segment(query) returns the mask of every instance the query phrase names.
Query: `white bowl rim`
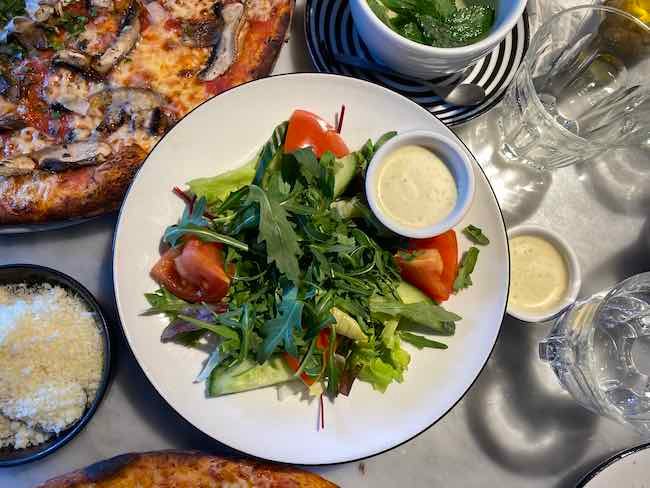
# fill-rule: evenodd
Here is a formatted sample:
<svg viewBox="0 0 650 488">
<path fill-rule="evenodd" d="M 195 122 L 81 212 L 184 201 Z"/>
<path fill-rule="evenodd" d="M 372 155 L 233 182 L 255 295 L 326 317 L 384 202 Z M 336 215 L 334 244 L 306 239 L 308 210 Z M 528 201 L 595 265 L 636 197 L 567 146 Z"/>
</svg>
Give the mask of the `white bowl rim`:
<svg viewBox="0 0 650 488">
<path fill-rule="evenodd" d="M 578 258 L 574 250 L 560 234 L 543 226 L 532 224 L 524 224 L 513 227 L 507 231 L 509 245 L 512 238 L 523 235 L 529 235 L 541 237 L 553 244 L 563 257 L 568 268 L 569 282 L 565 296 L 557 305 L 546 312 L 537 314 L 514 310 L 508 306 L 506 312 L 509 315 L 524 322 L 531 323 L 543 322 L 553 319 L 563 312 L 576 301 L 582 284 L 581 269 Z"/>
<path fill-rule="evenodd" d="M 471 154 L 466 149 L 453 139 L 427 130 L 413 130 L 399 133 L 384 144 L 373 156 L 368 165 L 365 182 L 365 192 L 370 207 L 373 213 L 386 227 L 400 235 L 411 238 L 429 238 L 443 233 L 457 225 L 467 213 L 473 202 L 475 190 L 475 180 Z M 451 212 L 442 220 L 432 225 L 421 228 L 417 228 L 401 225 L 381 211 L 376 200 L 377 196 L 373 177 L 381 161 L 391 152 L 399 147 L 410 143 L 414 140 L 426 139 L 431 141 L 433 146 L 444 145 L 457 154 L 460 164 L 456 165 L 457 169 L 464 173 L 467 179 L 467 187 L 464 193 L 458 195 L 457 201 Z M 448 166 L 449 161 L 442 160 Z"/>
<path fill-rule="evenodd" d="M 446 48 L 429 46 L 416 42 L 402 36 L 385 25 L 370 8 L 366 0 L 350 0 L 350 2 L 357 2 L 367 15 L 371 18 L 371 22 L 378 28 L 388 34 L 399 42 L 416 49 L 420 49 L 423 53 L 427 53 L 433 55 L 443 55 L 448 54 L 455 55 L 472 54 L 477 53 L 484 49 L 490 49 L 496 46 L 514 27 L 523 13 L 527 5 L 527 0 L 518 0 L 518 6 L 510 12 L 501 26 L 496 30 L 490 33 L 484 38 L 477 42 L 464 46 Z"/>
</svg>

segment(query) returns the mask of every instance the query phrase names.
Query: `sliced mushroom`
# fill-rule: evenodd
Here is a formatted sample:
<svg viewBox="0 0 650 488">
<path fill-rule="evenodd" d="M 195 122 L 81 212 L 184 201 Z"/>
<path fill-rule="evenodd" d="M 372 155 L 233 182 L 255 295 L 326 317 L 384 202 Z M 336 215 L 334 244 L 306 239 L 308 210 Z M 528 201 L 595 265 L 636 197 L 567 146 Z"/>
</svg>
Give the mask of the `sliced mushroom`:
<svg viewBox="0 0 650 488">
<path fill-rule="evenodd" d="M 118 36 L 114 43 L 93 63 L 93 68 L 98 72 L 102 74 L 108 73 L 122 58 L 128 54 L 135 45 L 140 37 L 141 25 L 138 16 L 139 11 L 138 2 L 132 1 L 129 5 L 121 22 Z"/>
<path fill-rule="evenodd" d="M 49 70 L 44 80 L 42 92 L 42 98 L 47 101 L 49 105 L 57 107 L 62 107 L 69 111 L 82 115 L 86 115 L 90 107 L 89 98 L 92 93 L 102 88 L 102 84 L 95 84 L 77 70 L 69 69 L 69 65 L 59 65 Z"/>
<path fill-rule="evenodd" d="M 0 115 L 0 131 L 12 131 L 24 128 L 27 124 L 24 119 L 15 113 L 10 113 L 6 114 Z"/>
<path fill-rule="evenodd" d="M 64 49 L 56 53 L 52 60 L 52 66 L 58 67 L 59 66 L 64 67 L 77 72 L 89 79 L 95 81 L 103 81 L 103 76 L 92 67 L 92 60 L 89 56 L 81 52 L 70 49 Z"/>
<path fill-rule="evenodd" d="M 64 7 L 73 2 L 75 0 L 25 0 L 25 9 L 30 18 L 38 22 L 44 22 L 52 16 L 58 8 L 60 10 Z"/>
<path fill-rule="evenodd" d="M 226 72 L 233 63 L 237 55 L 238 49 L 237 45 L 239 32 L 242 22 L 244 7 L 243 3 L 232 3 L 221 8 L 220 14 L 224 24 L 224 28 L 219 42 L 213 49 L 206 65 L 202 71 L 198 74 L 198 78 L 203 81 L 208 81 L 213 80 Z"/>
<path fill-rule="evenodd" d="M 28 174 L 32 172 L 36 169 L 36 164 L 34 160 L 27 156 L 18 156 L 9 160 L 0 160 L 0 176 L 18 176 Z"/>
<path fill-rule="evenodd" d="M 115 7 L 114 6 L 113 0 L 90 0 L 90 3 L 92 7 L 105 9 L 111 10 Z"/>
<path fill-rule="evenodd" d="M 19 82 L 12 70 L 13 66 L 11 61 L 5 56 L 0 55 L 0 95 L 4 96 L 8 100 L 12 102 L 17 102 L 20 96 L 20 87 Z"/>
<path fill-rule="evenodd" d="M 15 38 L 23 47 L 29 50 L 43 50 L 49 48 L 49 44 L 46 31 L 37 23 L 27 17 L 15 17 L 13 20 L 13 33 L 10 35 Z"/>
<path fill-rule="evenodd" d="M 104 163 L 112 152 L 111 146 L 103 142 L 91 141 L 82 141 L 77 143 L 65 144 L 51 147 L 38 152 L 32 155 L 39 169 L 55 172 L 68 170 L 81 166 L 94 165 Z"/>
<path fill-rule="evenodd" d="M 120 88 L 104 91 L 95 95 L 91 101 L 91 105 L 103 107 L 104 117 L 97 129 L 100 132 L 108 133 L 116 130 L 125 123 L 129 121 L 133 127 L 144 127 L 153 134 L 160 134 L 173 124 L 173 119 L 161 110 L 166 100 L 159 94 L 151 90 L 139 88 Z"/>
<path fill-rule="evenodd" d="M 175 122 L 173 118 L 171 117 L 159 107 L 150 112 L 150 115 L 146 121 L 145 120 L 144 126 L 150 134 L 155 135 L 164 135 L 167 131 Z"/>
<path fill-rule="evenodd" d="M 214 4 L 215 16 L 213 19 L 197 20 L 187 20 L 182 23 L 182 42 L 186 45 L 199 48 L 210 47 L 218 44 L 220 40 L 224 25 L 223 18 L 221 14 L 221 4 Z"/>
</svg>

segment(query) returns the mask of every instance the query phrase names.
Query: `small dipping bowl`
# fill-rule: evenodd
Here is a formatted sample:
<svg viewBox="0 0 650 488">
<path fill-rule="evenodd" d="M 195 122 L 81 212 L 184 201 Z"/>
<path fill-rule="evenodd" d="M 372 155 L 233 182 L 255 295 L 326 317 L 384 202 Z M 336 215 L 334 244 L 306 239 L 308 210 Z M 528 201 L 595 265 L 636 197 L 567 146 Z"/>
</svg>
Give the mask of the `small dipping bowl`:
<svg viewBox="0 0 650 488">
<path fill-rule="evenodd" d="M 24 264 L 0 266 L 0 286 L 23 284 L 36 286 L 46 284 L 60 287 L 81 299 L 93 315 L 102 340 L 102 349 L 103 357 L 101 378 L 95 396 L 86 408 L 80 419 L 63 431 L 40 444 L 20 449 L 10 447 L 0 448 L 0 468 L 18 465 L 38 460 L 52 453 L 67 443 L 83 429 L 94 414 L 106 391 L 110 375 L 111 353 L 110 336 L 108 324 L 98 303 L 86 288 L 74 279 L 58 271 L 43 266 Z"/>
<path fill-rule="evenodd" d="M 471 154 L 459 143 L 450 137 L 429 131 L 419 130 L 401 133 L 395 136 L 383 145 L 374 155 L 368 166 L 365 184 L 366 195 L 370 207 L 374 214 L 387 228 L 400 235 L 413 238 L 429 238 L 443 233 L 457 225 L 462 219 L 469 209 L 473 200 L 475 189 L 475 181 Z M 379 205 L 378 187 L 376 182 L 383 163 L 388 155 L 400 148 L 409 145 L 420 146 L 431 151 L 447 166 L 456 184 L 457 196 L 455 205 L 447 216 L 432 225 L 421 227 L 405 225 L 385 213 Z"/>
<path fill-rule="evenodd" d="M 578 259 L 572 247 L 557 233 L 541 226 L 533 225 L 520 225 L 507 231 L 509 244 L 512 239 L 519 236 L 530 236 L 537 237 L 550 243 L 559 253 L 562 257 L 566 266 L 568 281 L 564 296 L 552 307 L 537 313 L 515 309 L 508 301 L 507 312 L 510 316 L 528 323 L 534 323 L 547 321 L 553 319 L 565 310 L 569 306 L 575 302 L 578 296 L 581 286 L 581 272 Z M 511 277 L 514 272 L 511 265 Z M 510 254 L 512 257 L 512 249 Z"/>
</svg>

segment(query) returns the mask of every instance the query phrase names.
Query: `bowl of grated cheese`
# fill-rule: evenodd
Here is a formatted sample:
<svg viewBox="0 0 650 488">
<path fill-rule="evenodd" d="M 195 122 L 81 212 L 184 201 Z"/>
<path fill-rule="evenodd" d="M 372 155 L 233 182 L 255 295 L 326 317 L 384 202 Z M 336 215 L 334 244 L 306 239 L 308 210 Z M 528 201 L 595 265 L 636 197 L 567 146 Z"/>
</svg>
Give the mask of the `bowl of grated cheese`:
<svg viewBox="0 0 650 488">
<path fill-rule="evenodd" d="M 33 265 L 0 265 L 0 467 L 22 464 L 39 459 L 55 451 L 82 430 L 96 410 L 104 394 L 109 380 L 111 351 L 109 328 L 99 305 L 90 293 L 78 282 L 65 274 L 49 268 Z"/>
</svg>

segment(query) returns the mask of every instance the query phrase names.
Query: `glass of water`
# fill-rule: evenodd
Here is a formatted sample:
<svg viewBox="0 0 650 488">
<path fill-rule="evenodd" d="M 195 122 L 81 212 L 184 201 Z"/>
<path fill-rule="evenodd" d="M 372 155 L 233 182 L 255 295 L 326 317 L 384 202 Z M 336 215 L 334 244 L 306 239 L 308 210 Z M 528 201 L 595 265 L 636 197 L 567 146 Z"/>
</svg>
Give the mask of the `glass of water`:
<svg viewBox="0 0 650 488">
<path fill-rule="evenodd" d="M 505 159 L 527 163 L 541 169 L 553 169 L 595 156 L 603 151 L 630 141 L 640 131 L 647 129 L 650 104 L 644 102 L 650 98 L 650 27 L 625 11 L 605 6 L 580 6 L 563 11 L 550 18 L 535 34 L 528 51 L 500 107 L 499 128 L 501 139 L 500 153 Z"/>
<path fill-rule="evenodd" d="M 599 293 L 585 300 L 577 302 L 556 321 L 549 336 L 539 344 L 540 358 L 550 364 L 564 388 L 582 405 L 594 412 L 631 425 L 644 435 L 650 434 L 650 273 L 642 273 L 622 282 L 609 291 Z"/>
</svg>

